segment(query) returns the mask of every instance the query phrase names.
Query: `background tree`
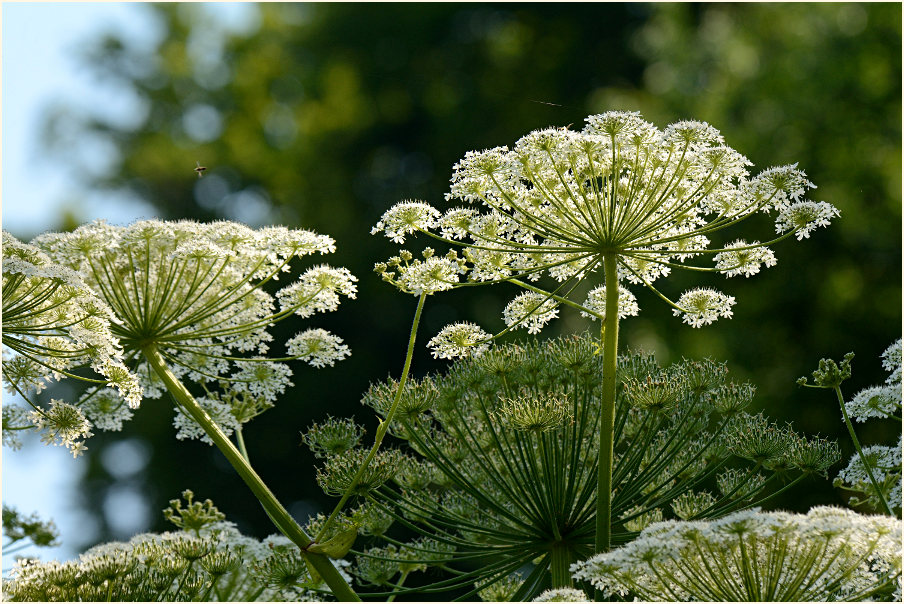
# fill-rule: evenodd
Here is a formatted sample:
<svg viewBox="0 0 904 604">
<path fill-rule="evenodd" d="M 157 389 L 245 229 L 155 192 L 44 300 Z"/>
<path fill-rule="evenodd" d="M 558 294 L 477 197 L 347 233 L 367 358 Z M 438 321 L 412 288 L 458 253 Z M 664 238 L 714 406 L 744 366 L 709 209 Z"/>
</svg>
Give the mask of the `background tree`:
<svg viewBox="0 0 904 604">
<path fill-rule="evenodd" d="M 624 325 L 623 342 L 655 351 L 663 365 L 682 356 L 724 359 L 739 380 L 750 379 L 760 388 L 754 403 L 775 419 L 793 421 L 800 431 L 839 437 L 846 457 L 850 454 L 834 408 L 793 384 L 819 358 L 857 351 L 859 386 L 880 381 L 877 357 L 898 334 L 901 320 L 901 5 L 892 4 L 428 4 L 258 4 L 242 31 L 226 30 L 208 10 L 193 4 L 148 4 L 164 34 L 155 55 L 137 53 L 127 41 L 111 35 L 90 44 L 83 58 L 99 75 L 114 79 L 142 100 L 144 113 L 127 126 L 59 106 L 47 122 L 48 147 L 77 163 L 80 141 L 101 139 L 114 147 L 119 163 L 105 175 L 88 170 L 91 185 L 135 194 L 155 205 L 161 218 L 233 218 L 254 224 L 282 222 L 331 234 L 339 243 L 335 261 L 360 276 L 359 301 L 321 323 L 346 339 L 354 354 L 340 367 L 314 372 L 297 369 L 294 390 L 246 431 L 248 445 L 268 484 L 282 471 L 298 472 L 296 481 L 276 483 L 277 494 L 301 517 L 328 505 L 315 484 L 310 453 L 299 445 L 299 431 L 328 415 L 356 415 L 372 432 L 376 420 L 357 403 L 370 382 L 399 372 L 413 304 L 370 273 L 373 262 L 399 251 L 384 239 L 365 235 L 391 203 L 414 197 L 436 202 L 446 192 L 452 165 L 469 150 L 508 144 L 533 129 L 551 125 L 581 127 L 585 116 L 612 109 L 637 110 L 655 124 L 695 118 L 713 124 L 760 169 L 797 160 L 818 188 L 813 197 L 834 203 L 843 214 L 830 231 L 782 251 L 779 266 L 750 282 L 734 280 L 726 291 L 744 301 L 731 321 L 700 330 L 676 325 L 668 309 L 637 294 L 644 313 Z M 247 533 L 264 535 L 273 529 L 252 498 L 219 496 L 243 487 L 214 450 L 197 442 L 174 444 L 171 411 L 148 403 L 122 434 L 94 436 L 84 494 L 87 507 L 97 511 L 117 483 L 100 462 L 105 443 L 135 437 L 151 450 L 151 463 L 133 479 L 158 510 L 186 487 L 214 500 Z M 423 343 L 449 322 L 466 319 L 500 327 L 504 292 L 459 291 L 427 306 L 420 335 Z M 842 503 L 841 494 L 827 482 L 794 491 L 774 506 L 800 511 L 819 503 Z M 440 367 L 420 345 L 413 370 L 420 375 Z M 864 442 L 878 442 L 891 428 L 880 423 L 863 430 Z M 583 328 L 582 319 L 562 319 L 547 335 Z M 675 274 L 675 292 L 700 279 Z M 209 168 L 201 180 L 192 172 L 197 160 Z M 106 528 L 99 539 L 118 537 Z"/>
</svg>

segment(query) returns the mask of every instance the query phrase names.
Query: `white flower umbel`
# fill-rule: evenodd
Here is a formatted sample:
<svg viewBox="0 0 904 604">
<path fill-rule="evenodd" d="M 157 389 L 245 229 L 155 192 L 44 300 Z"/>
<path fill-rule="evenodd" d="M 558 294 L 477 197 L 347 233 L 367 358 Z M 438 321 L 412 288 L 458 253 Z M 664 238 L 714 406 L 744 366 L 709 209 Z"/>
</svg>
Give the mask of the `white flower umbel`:
<svg viewBox="0 0 904 604">
<path fill-rule="evenodd" d="M 432 228 L 437 226 L 437 220 L 440 216 L 440 212 L 426 203 L 414 202 L 406 202 L 397 204 L 384 214 L 382 218 L 372 230 L 370 234 L 375 234 L 381 231 L 396 243 L 403 244 L 405 240 L 405 235 Z"/>
<path fill-rule="evenodd" d="M 900 437 L 895 446 L 876 445 L 864 447 L 861 455 L 852 456 L 846 468 L 840 471 L 835 481 L 835 485 L 845 490 L 859 495 L 850 502 L 855 505 L 864 501 L 879 509 L 883 498 L 892 509 L 902 509 L 902 442 Z M 869 466 L 881 496 L 877 492 L 864 466 L 864 460 Z"/>
<path fill-rule="evenodd" d="M 587 309 L 593 312 L 581 311 L 582 316 L 588 317 L 595 321 L 598 316 L 605 321 L 605 310 L 606 290 L 606 286 L 598 286 L 589 292 L 588 296 L 583 305 Z M 618 306 L 619 312 L 618 319 L 623 319 L 629 316 L 637 316 L 640 310 L 633 292 L 624 287 L 619 286 L 619 293 Z"/>
<path fill-rule="evenodd" d="M 897 384 L 900 386 L 902 379 L 902 340 L 899 339 L 887 348 L 882 355 L 882 367 L 891 373 L 888 377 L 885 383 L 892 384 Z"/>
<path fill-rule="evenodd" d="M 709 288 L 698 288 L 684 293 L 679 299 L 678 304 L 681 308 L 672 310 L 675 316 L 683 315 L 683 321 L 693 327 L 697 327 L 710 324 L 719 317 L 730 318 L 733 314 L 731 308 L 735 303 L 735 298 Z"/>
<path fill-rule="evenodd" d="M 343 297 L 355 298 L 355 277 L 346 269 L 320 265 L 306 270 L 297 281 L 278 291 L 275 297 L 264 288 L 290 270 L 295 259 L 335 252 L 334 239 L 305 230 L 271 227 L 255 230 L 237 223 L 145 220 L 121 228 L 101 221 L 79 227 L 71 233 L 46 233 L 32 242 L 54 261 L 75 270 L 96 295 L 108 305 L 116 322 L 109 329 L 122 345 L 124 362 L 135 367 L 151 393 L 168 391 L 184 418 L 176 420 L 181 436 L 199 435 L 192 422 L 202 429 L 205 437 L 216 445 L 248 486 L 278 528 L 303 552 L 303 557 L 329 585 L 339 599 L 353 600 L 357 597 L 325 555 L 306 551 L 312 541 L 251 467 L 242 438 L 241 425 L 273 405 L 273 401 L 290 383 L 291 370 L 281 362 L 294 359 L 267 357 L 272 337 L 268 330 L 271 325 L 294 315 L 309 317 L 317 313 L 335 310 Z M 185 382 L 193 382 L 214 415 L 187 389 Z M 234 430 L 237 443 L 233 443 L 224 430 Z"/>
<path fill-rule="evenodd" d="M 287 347 L 289 354 L 307 362 L 314 367 L 334 366 L 335 362 L 339 361 L 350 355 L 349 347 L 343 343 L 342 339 L 320 328 L 310 329 L 296 335 L 287 342 Z"/>
<path fill-rule="evenodd" d="M 419 231 L 450 243 L 467 246 L 471 281 L 526 279 L 545 272 L 562 282 L 583 279 L 603 266 L 606 255 L 615 257 L 619 276 L 647 286 L 691 258 L 706 254 L 715 255 L 716 267 L 704 269 L 732 276 L 750 276 L 777 263 L 768 245 L 788 237 L 806 238 L 817 227 L 826 226 L 839 212 L 828 203 L 804 200 L 807 190 L 815 187 L 795 164 L 770 168 L 753 177 L 746 171 L 751 162 L 725 144 L 722 135 L 706 122 L 682 121 L 660 130 L 632 112 L 610 112 L 588 117 L 582 132 L 553 128 L 531 132 L 509 147 L 470 152 L 455 166 L 449 198 L 483 205 L 485 212 L 467 207 L 452 208 L 443 214 L 422 201 L 404 201 L 387 211 L 371 232 L 383 232 L 397 243 Z M 784 234 L 774 241 L 747 243 L 741 239 L 721 249 L 709 247 L 711 235 L 757 212 L 777 213 L 776 232 Z M 711 321 L 688 322 L 697 328 Z"/>
<path fill-rule="evenodd" d="M 332 238 L 303 230 L 272 227 L 256 230 L 231 222 L 198 223 L 190 221 L 171 222 L 148 220 L 121 227 L 98 222 L 82 226 L 71 233 L 47 233 L 33 241 L 54 260 L 73 268 L 112 310 L 117 322 L 110 329 L 122 344 L 127 362 L 135 364 L 149 395 L 161 395 L 160 384 L 144 364 L 143 353 L 152 345 L 170 366 L 175 375 L 200 384 L 218 384 L 273 400 L 289 383 L 290 368 L 266 358 L 271 340 L 269 326 L 294 314 L 304 317 L 335 310 L 342 299 L 356 297 L 356 279 L 347 269 L 318 264 L 302 273 L 298 280 L 277 291 L 275 298 L 262 287 L 290 270 L 293 259 L 336 250 Z"/>
<path fill-rule="evenodd" d="M 771 267 L 777 263 L 774 253 L 768 248 L 761 246 L 758 241 L 748 245 L 744 240 L 739 240 L 726 246 L 727 251 L 716 254 L 714 258 L 720 271 L 728 277 L 743 275 L 749 277 L 759 272 L 762 266 Z"/>
<path fill-rule="evenodd" d="M 901 389 L 900 385 L 892 384 L 869 387 L 857 393 L 851 401 L 845 403 L 846 410 L 853 421 L 864 422 L 871 418 L 887 418 L 900 412 L 902 404 Z"/>
<path fill-rule="evenodd" d="M 714 521 L 667 521 L 654 524 L 644 530 L 636 540 L 621 548 L 595 556 L 571 567 L 575 579 L 589 581 L 606 595 L 628 596 L 649 601 L 852 601 L 893 599 L 900 595 L 902 520 L 886 516 L 865 516 L 849 510 L 829 507 L 815 507 L 806 515 L 753 510 L 738 512 Z"/>
<path fill-rule="evenodd" d="M 536 602 L 591 602 L 590 598 L 581 590 L 573 588 L 560 588 L 547 590 L 532 601 Z"/>
<path fill-rule="evenodd" d="M 36 429 L 43 431 L 41 437 L 43 443 L 67 447 L 75 457 L 81 456 L 85 449 L 84 441 L 94 434 L 90 431 L 91 425 L 80 408 L 52 398 L 49 409 L 31 411 L 30 418 Z"/>
<path fill-rule="evenodd" d="M 809 237 L 811 232 L 818 227 L 828 227 L 832 218 L 839 216 L 839 211 L 830 204 L 823 202 L 802 201 L 794 203 L 781 209 L 776 222 L 776 233 L 795 232 L 798 240 Z"/>
<path fill-rule="evenodd" d="M 510 302 L 506 307 L 503 313 L 503 318 L 507 326 L 511 328 L 525 327 L 531 334 L 538 333 L 546 324 L 558 315 L 557 303 L 544 295 L 533 292 L 523 292 Z"/>
<path fill-rule="evenodd" d="M 109 307 L 92 292 L 75 271 L 54 262 L 36 247 L 21 243 L 4 230 L 2 234 L 3 275 L 2 344 L 2 376 L 6 391 L 21 395 L 33 408 L 31 425 L 45 431 L 43 440 L 68 447 L 77 455 L 84 449 L 83 441 L 90 433 L 90 424 L 78 408 L 54 400 L 49 410 L 38 404 L 31 395 L 41 392 L 50 382 L 68 377 L 113 387 L 128 407 L 137 407 L 143 397 L 137 376 L 124 366 L 122 349 L 111 328 L 115 318 Z M 16 443 L 16 439 L 6 434 L 7 429 L 25 430 L 29 423 L 17 422 L 14 428 L 4 420 L 4 442 Z M 92 369 L 96 377 L 87 376 L 83 368 Z"/>
<path fill-rule="evenodd" d="M 432 351 L 433 358 L 447 359 L 462 358 L 470 356 L 478 356 L 488 349 L 491 336 L 474 323 L 462 322 L 449 325 L 444 328 L 428 342 L 428 346 Z"/>
<path fill-rule="evenodd" d="M 805 238 L 818 226 L 826 226 L 838 212 L 831 204 L 803 199 L 814 186 L 796 164 L 769 168 L 751 177 L 747 158 L 726 145 L 721 133 L 705 122 L 680 121 L 661 130 L 634 112 L 613 111 L 588 117 L 580 133 L 566 128 L 548 128 L 529 133 L 512 146 L 469 152 L 454 167 L 447 201 L 459 200 L 468 205 L 432 213 L 424 202 L 405 202 L 390 209 L 373 229 L 395 240 L 418 231 L 444 243 L 463 249 L 464 271 L 471 283 L 509 282 L 530 292 L 528 297 L 517 297 L 503 312 L 508 331 L 518 325 L 535 334 L 556 315 L 558 305 L 567 305 L 591 315 L 595 312 L 569 298 L 583 281 L 607 286 L 602 343 L 603 359 L 602 432 L 612 431 L 622 281 L 645 286 L 677 311 L 688 325 L 699 327 L 732 315 L 733 297 L 706 288 L 686 293 L 676 304 L 652 284 L 676 269 L 749 275 L 776 262 L 768 246 L 790 237 Z M 780 237 L 743 247 L 710 247 L 715 234 L 759 212 L 777 215 L 775 227 Z M 597 551 L 608 549 L 611 525 L 606 494 L 611 486 L 611 435 L 601 439 Z M 376 265 L 386 280 L 409 292 L 391 270 L 392 261 Z M 720 254 L 714 266 L 694 266 L 685 261 Z M 530 313 L 524 302 L 544 301 Z"/>
</svg>

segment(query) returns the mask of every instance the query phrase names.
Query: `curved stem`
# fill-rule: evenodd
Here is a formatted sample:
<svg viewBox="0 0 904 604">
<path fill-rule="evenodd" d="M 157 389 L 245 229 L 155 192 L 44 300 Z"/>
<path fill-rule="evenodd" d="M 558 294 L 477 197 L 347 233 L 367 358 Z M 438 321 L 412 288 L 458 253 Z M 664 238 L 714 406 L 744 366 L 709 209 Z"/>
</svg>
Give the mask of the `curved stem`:
<svg viewBox="0 0 904 604">
<path fill-rule="evenodd" d="M 375 456 L 398 408 L 407 380 L 412 360 L 417 331 L 427 292 L 423 292 L 420 296 L 411 328 L 405 362 L 393 402 L 385 418 L 381 420 L 376 432 L 373 446 L 339 501 L 316 536 L 315 540 L 319 541 L 323 538 L 334 519 L 350 497 L 367 468 Z"/>
<path fill-rule="evenodd" d="M 861 462 L 875 490 L 877 496 L 881 502 L 885 514 L 892 516 L 894 515 L 880 489 L 864 454 L 849 417 L 845 406 L 844 399 L 839 386 L 835 385 L 834 389 L 841 408 L 845 423 Z"/>
<path fill-rule="evenodd" d="M 597 553 L 609 550 L 611 543 L 612 482 L 614 439 L 616 378 L 618 329 L 618 296 L 617 255 L 609 253 L 604 256 L 604 268 L 606 292 L 606 312 L 603 324 L 603 364 L 600 427 L 595 549 Z"/>
<path fill-rule="evenodd" d="M 253 469 L 245 458 L 172 372 L 155 344 L 151 343 L 143 348 L 144 356 L 157 375 L 163 382 L 176 403 L 202 427 L 207 435 L 224 455 L 261 504 L 268 515 L 279 530 L 302 550 L 304 557 L 320 575 L 340 601 L 360 601 L 360 599 L 345 581 L 331 561 L 325 555 L 310 553 L 305 550 L 313 541 L 295 521 Z"/>
</svg>

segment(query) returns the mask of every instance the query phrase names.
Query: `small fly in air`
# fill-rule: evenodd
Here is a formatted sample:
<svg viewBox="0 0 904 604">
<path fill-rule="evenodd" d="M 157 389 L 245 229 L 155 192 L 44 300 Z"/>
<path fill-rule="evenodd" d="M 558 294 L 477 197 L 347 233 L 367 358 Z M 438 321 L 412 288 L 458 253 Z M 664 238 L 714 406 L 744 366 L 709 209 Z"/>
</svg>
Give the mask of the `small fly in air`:
<svg viewBox="0 0 904 604">
<path fill-rule="evenodd" d="M 201 178 L 207 169 L 206 167 L 200 165 L 200 164 L 201 163 L 196 161 L 196 166 L 197 166 L 194 170 L 198 175 L 199 178 Z"/>
</svg>

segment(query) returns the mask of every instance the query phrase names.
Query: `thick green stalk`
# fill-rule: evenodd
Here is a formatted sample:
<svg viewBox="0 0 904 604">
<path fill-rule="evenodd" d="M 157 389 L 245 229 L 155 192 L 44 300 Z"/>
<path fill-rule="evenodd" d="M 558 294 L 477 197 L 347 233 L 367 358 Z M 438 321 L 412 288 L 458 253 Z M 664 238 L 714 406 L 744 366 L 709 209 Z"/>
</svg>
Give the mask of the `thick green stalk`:
<svg viewBox="0 0 904 604">
<path fill-rule="evenodd" d="M 618 327 L 618 298 L 617 255 L 607 253 L 604 258 L 605 282 L 606 291 L 605 318 L 603 325 L 603 364 L 599 445 L 595 551 L 599 553 L 610 550 L 611 540 L 611 518 L 615 409 Z"/>
<path fill-rule="evenodd" d="M 336 598 L 342 601 L 360 601 L 360 599 L 345 581 L 330 560 L 322 554 L 314 554 L 306 551 L 313 541 L 295 521 L 220 428 L 208 415 L 169 368 L 155 344 L 150 344 L 143 348 L 144 355 L 177 404 L 196 421 L 227 459 L 261 504 L 278 529 L 302 550 L 305 558 L 328 585 Z"/>
<path fill-rule="evenodd" d="M 552 588 L 573 587 L 573 582 L 571 574 L 569 570 L 570 565 L 575 562 L 572 558 L 570 549 L 566 546 L 557 544 L 553 546 L 550 552 L 550 564 L 551 584 Z"/>
<path fill-rule="evenodd" d="M 318 541 L 322 539 L 334 519 L 350 497 L 364 473 L 376 454 L 396 412 L 407 381 L 412 360 L 417 331 L 427 293 L 425 292 L 420 295 L 410 333 L 406 357 L 396 393 L 392 404 L 385 418 L 381 420 L 375 435 L 374 443 L 370 451 L 350 483 L 348 487 L 324 524 L 316 537 Z"/>
<path fill-rule="evenodd" d="M 846 425 L 858 455 L 882 505 L 885 513 L 890 516 L 894 515 L 884 497 L 881 491 L 869 465 L 864 455 L 860 444 L 848 415 L 840 387 L 835 386 L 834 390 L 838 399 Z"/>
</svg>

